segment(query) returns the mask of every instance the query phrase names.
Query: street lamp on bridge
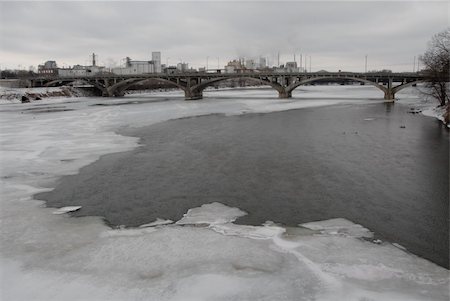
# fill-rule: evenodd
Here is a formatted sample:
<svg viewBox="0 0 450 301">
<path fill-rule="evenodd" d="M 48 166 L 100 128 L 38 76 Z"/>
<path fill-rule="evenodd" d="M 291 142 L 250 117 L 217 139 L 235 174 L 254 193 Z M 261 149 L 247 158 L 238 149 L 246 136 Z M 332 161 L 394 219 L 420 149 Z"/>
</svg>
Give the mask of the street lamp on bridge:
<svg viewBox="0 0 450 301">
<path fill-rule="evenodd" d="M 367 73 L 367 61 L 368 55 L 365 55 L 365 73 Z"/>
</svg>

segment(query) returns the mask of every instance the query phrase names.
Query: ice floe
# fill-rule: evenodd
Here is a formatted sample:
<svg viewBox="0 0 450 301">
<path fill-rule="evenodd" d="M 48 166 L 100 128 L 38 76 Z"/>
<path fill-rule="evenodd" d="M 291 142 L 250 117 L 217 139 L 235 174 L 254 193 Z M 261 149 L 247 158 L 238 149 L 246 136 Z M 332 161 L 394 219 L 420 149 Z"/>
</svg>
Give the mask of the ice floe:
<svg viewBox="0 0 450 301">
<path fill-rule="evenodd" d="M 52 212 L 54 214 L 62 214 L 76 211 L 82 208 L 82 206 L 64 206 L 66 207 L 62 207 Z"/>
<path fill-rule="evenodd" d="M 157 218 L 154 222 L 140 225 L 139 228 L 153 227 L 157 226 L 164 225 L 172 224 L 173 222 L 172 220 L 168 220 Z"/>
<path fill-rule="evenodd" d="M 223 224 L 235 221 L 239 217 L 246 215 L 247 213 L 242 211 L 237 208 L 231 208 L 220 203 L 215 202 L 210 204 L 205 204 L 198 208 L 189 209 L 182 219 L 176 222 L 176 224 L 181 225 L 186 225 L 205 224 L 209 225 L 214 224 Z"/>
</svg>

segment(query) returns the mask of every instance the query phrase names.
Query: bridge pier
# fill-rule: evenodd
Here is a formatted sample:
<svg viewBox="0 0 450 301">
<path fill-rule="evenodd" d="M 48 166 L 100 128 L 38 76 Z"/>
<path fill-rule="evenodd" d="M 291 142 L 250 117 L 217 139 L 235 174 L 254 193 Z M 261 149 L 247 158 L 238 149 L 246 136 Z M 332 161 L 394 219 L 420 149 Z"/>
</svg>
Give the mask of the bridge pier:
<svg viewBox="0 0 450 301">
<path fill-rule="evenodd" d="M 113 94 L 114 97 L 123 97 L 125 95 L 125 91 L 121 90 L 116 90 Z"/>
<path fill-rule="evenodd" d="M 125 90 L 123 89 L 116 89 L 106 88 L 102 90 L 102 96 L 105 97 L 123 97 L 125 94 Z"/>
<path fill-rule="evenodd" d="M 291 98 L 292 96 L 292 91 L 287 91 L 283 89 L 282 91 L 278 91 L 279 93 L 279 98 Z"/>
<path fill-rule="evenodd" d="M 395 93 L 391 90 L 393 89 L 387 89 L 384 93 L 384 98 L 385 102 L 394 102 L 395 98 Z"/>
<path fill-rule="evenodd" d="M 392 77 L 389 77 L 387 85 L 387 87 L 383 89 L 385 94 L 384 96 L 385 102 L 394 102 L 395 98 L 395 92 L 393 88 L 393 81 Z"/>
<path fill-rule="evenodd" d="M 202 91 L 198 91 L 184 90 L 185 92 L 185 99 L 186 101 L 191 100 L 198 100 L 203 98 L 203 96 Z"/>
</svg>

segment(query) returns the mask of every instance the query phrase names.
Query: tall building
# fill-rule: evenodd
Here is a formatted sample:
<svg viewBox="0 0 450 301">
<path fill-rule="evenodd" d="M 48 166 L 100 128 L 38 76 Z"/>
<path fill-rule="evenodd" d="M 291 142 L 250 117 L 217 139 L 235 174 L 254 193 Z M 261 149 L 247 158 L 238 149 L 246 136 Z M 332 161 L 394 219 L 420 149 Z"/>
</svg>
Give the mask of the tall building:
<svg viewBox="0 0 450 301">
<path fill-rule="evenodd" d="M 286 62 L 286 66 L 285 67 L 287 72 L 299 72 L 299 68 L 297 66 L 297 62 L 293 61 L 295 62 Z"/>
<path fill-rule="evenodd" d="M 154 72 L 156 73 L 160 73 L 162 72 L 161 63 L 161 52 L 152 52 L 152 59 L 154 67 Z"/>
<path fill-rule="evenodd" d="M 189 68 L 188 63 L 178 63 L 177 66 L 177 70 L 181 72 L 185 72 L 189 70 Z"/>
<path fill-rule="evenodd" d="M 256 65 L 254 60 L 252 59 L 247 59 L 245 62 L 245 68 L 248 69 L 256 69 Z"/>
<path fill-rule="evenodd" d="M 266 58 L 262 57 L 260 57 L 259 60 L 258 68 L 261 69 L 265 69 L 267 66 Z"/>
</svg>

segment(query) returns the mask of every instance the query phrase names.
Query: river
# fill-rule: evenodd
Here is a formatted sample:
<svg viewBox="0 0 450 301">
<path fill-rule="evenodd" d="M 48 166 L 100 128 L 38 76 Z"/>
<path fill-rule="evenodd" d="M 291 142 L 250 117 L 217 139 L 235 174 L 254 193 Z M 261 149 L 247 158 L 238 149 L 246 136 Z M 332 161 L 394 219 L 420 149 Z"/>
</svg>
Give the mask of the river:
<svg viewBox="0 0 450 301">
<path fill-rule="evenodd" d="M 83 207 L 75 216 L 103 216 L 109 225 L 133 227 L 153 221 L 157 218 L 179 220 L 188 209 L 212 202 L 217 202 L 246 211 L 248 215 L 238 219 L 236 223 L 258 225 L 268 220 L 288 226 L 314 221 L 342 217 L 364 226 L 375 232 L 376 238 L 400 244 L 411 252 L 448 268 L 449 216 L 449 131 L 432 118 L 408 113 L 410 107 L 400 104 L 369 103 L 365 104 L 344 104 L 279 112 L 227 116 L 219 114 L 170 120 L 144 127 L 120 130 L 122 135 L 139 137 L 141 146 L 131 151 L 106 155 L 94 163 L 81 169 L 79 174 L 62 178 L 54 191 L 40 194 L 36 198 L 46 200 L 49 207 L 60 207 L 76 204 Z"/>
</svg>

